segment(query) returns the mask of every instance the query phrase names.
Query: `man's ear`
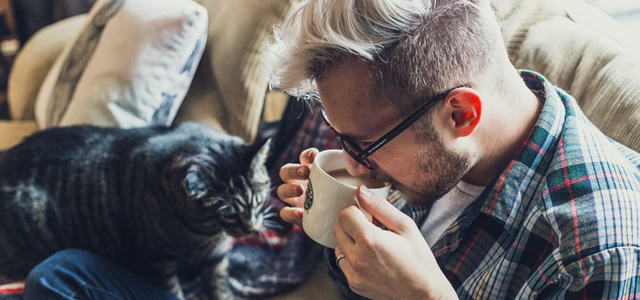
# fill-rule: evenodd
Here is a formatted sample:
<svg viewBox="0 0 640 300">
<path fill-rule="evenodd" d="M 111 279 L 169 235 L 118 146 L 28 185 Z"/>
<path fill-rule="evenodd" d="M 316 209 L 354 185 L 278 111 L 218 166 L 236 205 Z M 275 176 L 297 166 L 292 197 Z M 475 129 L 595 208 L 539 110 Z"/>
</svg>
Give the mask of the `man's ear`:
<svg viewBox="0 0 640 300">
<path fill-rule="evenodd" d="M 475 131 L 481 119 L 482 113 L 482 99 L 476 90 L 464 87 L 453 90 L 445 99 L 446 103 L 451 111 L 451 116 L 450 121 L 453 126 L 456 137 L 463 137 L 468 136 Z"/>
</svg>

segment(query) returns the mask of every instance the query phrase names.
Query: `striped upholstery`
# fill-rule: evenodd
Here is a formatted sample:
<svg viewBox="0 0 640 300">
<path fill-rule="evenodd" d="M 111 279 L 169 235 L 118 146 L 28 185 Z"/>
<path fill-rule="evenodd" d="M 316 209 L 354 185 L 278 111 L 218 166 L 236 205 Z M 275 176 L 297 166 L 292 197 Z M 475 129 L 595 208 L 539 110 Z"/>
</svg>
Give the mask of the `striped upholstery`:
<svg viewBox="0 0 640 300">
<path fill-rule="evenodd" d="M 638 35 L 582 0 L 535 1 L 519 0 L 494 0 L 493 3 L 502 26 L 507 48 L 516 68 L 533 70 L 545 75 L 549 80 L 575 97 L 587 117 L 607 135 L 635 150 L 640 150 L 640 39 L 630 38 Z"/>
<path fill-rule="evenodd" d="M 209 10 L 209 33 L 203 61 L 196 75 L 195 83 L 176 117 L 176 121 L 194 120 L 222 128 L 226 131 L 250 141 L 256 137 L 259 129 L 268 85 L 268 79 L 264 71 L 261 56 L 264 42 L 272 33 L 273 25 L 280 23 L 295 0 L 195 0 Z"/>
</svg>

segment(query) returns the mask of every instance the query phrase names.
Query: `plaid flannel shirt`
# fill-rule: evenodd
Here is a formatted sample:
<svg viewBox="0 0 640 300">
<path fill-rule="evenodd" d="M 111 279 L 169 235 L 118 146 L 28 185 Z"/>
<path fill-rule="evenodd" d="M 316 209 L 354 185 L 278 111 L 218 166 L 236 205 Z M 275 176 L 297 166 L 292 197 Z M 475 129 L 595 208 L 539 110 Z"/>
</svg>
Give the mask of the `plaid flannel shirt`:
<svg viewBox="0 0 640 300">
<path fill-rule="evenodd" d="M 518 155 L 506 168 L 454 222 L 431 248 L 441 269 L 462 299 L 640 299 L 640 155 L 605 136 L 584 115 L 573 98 L 540 75 L 530 71 L 521 71 L 521 75 L 531 90 L 545 99 L 540 117 L 534 129 Z M 344 277 L 334 264 L 332 251 L 325 251 L 325 262 L 346 298 L 354 298 L 345 283 Z M 419 221 L 426 213 L 425 208 L 402 208 Z"/>
</svg>

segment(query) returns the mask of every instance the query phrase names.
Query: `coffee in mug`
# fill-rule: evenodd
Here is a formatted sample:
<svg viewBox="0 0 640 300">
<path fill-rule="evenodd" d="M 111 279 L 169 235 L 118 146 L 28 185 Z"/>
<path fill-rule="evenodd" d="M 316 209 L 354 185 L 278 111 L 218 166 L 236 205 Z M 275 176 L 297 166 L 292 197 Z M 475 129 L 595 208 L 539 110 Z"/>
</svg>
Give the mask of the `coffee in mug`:
<svg viewBox="0 0 640 300">
<path fill-rule="evenodd" d="M 308 182 L 307 191 L 305 197 L 303 221 L 303 229 L 308 236 L 315 241 L 329 248 L 335 248 L 337 244 L 333 231 L 333 226 L 337 223 L 339 213 L 348 206 L 355 205 L 360 206 L 357 201 L 356 190 L 360 185 L 365 185 L 375 194 L 384 198 L 388 196 L 391 184 L 373 180 L 369 175 L 351 176 L 347 171 L 344 162 L 342 150 L 326 150 L 319 153 L 314 160 Z M 372 220 L 372 216 L 361 208 L 368 220 Z"/>
<path fill-rule="evenodd" d="M 349 185 L 357 187 L 361 185 L 365 185 L 367 187 L 371 189 L 380 188 L 384 187 L 385 182 L 379 181 L 374 180 L 367 174 L 356 176 L 351 176 L 346 169 L 340 169 L 332 171 L 326 173 L 331 177 L 332 177 L 338 181 Z"/>
</svg>

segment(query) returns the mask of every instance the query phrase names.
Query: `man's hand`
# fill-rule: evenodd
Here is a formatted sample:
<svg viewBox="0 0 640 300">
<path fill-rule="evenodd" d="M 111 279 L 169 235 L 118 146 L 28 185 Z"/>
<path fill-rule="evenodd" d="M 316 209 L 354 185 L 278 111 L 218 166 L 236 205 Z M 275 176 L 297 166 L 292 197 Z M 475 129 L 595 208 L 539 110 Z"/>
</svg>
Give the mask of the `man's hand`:
<svg viewBox="0 0 640 300">
<path fill-rule="evenodd" d="M 339 214 L 339 221 L 333 230 L 339 245 L 335 250 L 336 257 L 343 252 L 346 258 L 339 260 L 339 266 L 347 278 L 350 287 L 354 292 L 366 297 L 376 299 L 457 299 L 457 295 L 439 268 L 433 255 L 416 224 L 407 216 L 394 207 L 384 199 L 371 193 L 365 186 L 359 186 L 357 194 L 361 207 L 372 214 L 379 222 L 387 227 L 387 232 L 372 224 L 356 206 L 347 207 Z"/>
<path fill-rule="evenodd" d="M 280 177 L 284 183 L 277 188 L 277 194 L 279 198 L 292 206 L 283 208 L 280 212 L 280 216 L 284 221 L 301 226 L 303 213 L 304 195 L 307 188 L 307 182 L 312 163 L 319 151 L 315 148 L 311 148 L 303 151 L 300 155 L 300 164 L 286 164 L 281 168 L 279 173 Z"/>
</svg>

